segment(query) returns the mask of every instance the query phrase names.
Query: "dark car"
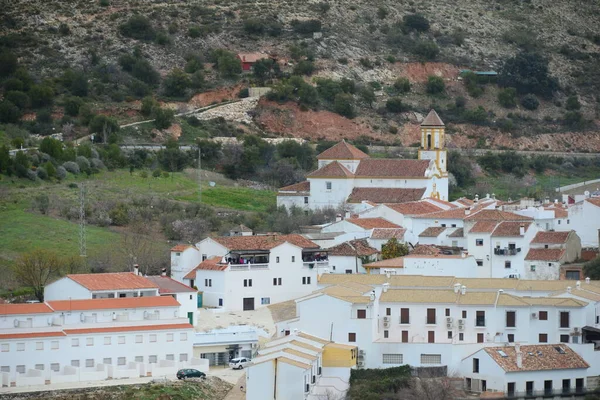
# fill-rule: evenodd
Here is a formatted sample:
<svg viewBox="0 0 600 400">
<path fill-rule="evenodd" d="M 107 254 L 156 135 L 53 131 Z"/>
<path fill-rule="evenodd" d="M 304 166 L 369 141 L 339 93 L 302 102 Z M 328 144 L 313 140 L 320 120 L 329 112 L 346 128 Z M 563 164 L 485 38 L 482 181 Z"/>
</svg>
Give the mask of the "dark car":
<svg viewBox="0 0 600 400">
<path fill-rule="evenodd" d="M 200 371 L 193 369 L 182 369 L 178 371 L 176 375 L 179 380 L 183 379 L 195 377 L 198 378 L 205 378 L 206 374 Z"/>
</svg>

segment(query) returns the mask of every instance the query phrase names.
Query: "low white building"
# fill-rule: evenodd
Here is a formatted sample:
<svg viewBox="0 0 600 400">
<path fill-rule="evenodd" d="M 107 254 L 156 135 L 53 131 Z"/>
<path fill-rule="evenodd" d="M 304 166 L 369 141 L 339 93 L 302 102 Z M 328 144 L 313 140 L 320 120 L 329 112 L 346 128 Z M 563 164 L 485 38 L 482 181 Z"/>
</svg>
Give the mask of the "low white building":
<svg viewBox="0 0 600 400">
<path fill-rule="evenodd" d="M 463 359 L 460 365 L 460 373 L 464 378 L 465 390 L 479 392 L 489 391 L 502 392 L 510 398 L 554 398 L 564 396 L 569 398 L 573 395 L 583 396 L 586 392 L 586 382 L 590 365 L 578 354 L 566 344 L 524 345 L 515 344 L 514 346 L 486 347 Z"/>
<path fill-rule="evenodd" d="M 159 276 L 150 276 L 144 277 L 159 287 L 159 296 L 170 296 L 176 299 L 180 305 L 180 317 L 186 317 L 193 326 L 196 326 L 198 321 L 197 315 L 198 301 L 198 296 L 196 290 L 182 283 L 178 282 L 171 278 L 166 276 L 166 272 L 163 271 L 163 275 Z"/>
<path fill-rule="evenodd" d="M 259 336 L 267 337 L 268 335 L 260 329 L 249 325 L 238 325 L 224 328 L 214 329 L 208 331 L 196 332 L 194 339 L 194 357 L 208 360 L 210 366 L 227 365 L 230 359 L 241 357 L 252 359 L 257 351 L 259 340 Z"/>
<path fill-rule="evenodd" d="M 358 239 L 342 243 L 336 246 L 327 249 L 329 260 L 329 265 L 326 272 L 342 274 L 361 273 L 367 272 L 362 265 L 376 260 L 379 253 L 377 249 L 370 246 L 367 239 Z"/>
<path fill-rule="evenodd" d="M 593 198 L 587 198 L 569 207 L 568 211 L 569 217 L 567 220 L 568 224 L 560 227 L 557 226 L 556 230 L 575 230 L 581 239 L 581 243 L 583 247 L 599 247 L 600 211 L 600 197 L 595 197 Z"/>
</svg>

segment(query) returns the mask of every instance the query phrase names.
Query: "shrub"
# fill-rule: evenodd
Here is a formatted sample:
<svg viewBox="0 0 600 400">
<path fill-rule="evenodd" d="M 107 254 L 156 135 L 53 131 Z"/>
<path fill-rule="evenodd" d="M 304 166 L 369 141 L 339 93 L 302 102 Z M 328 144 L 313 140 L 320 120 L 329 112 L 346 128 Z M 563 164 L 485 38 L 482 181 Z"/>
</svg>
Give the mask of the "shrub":
<svg viewBox="0 0 600 400">
<path fill-rule="evenodd" d="M 28 108 L 30 105 L 30 100 L 27 94 L 21 91 L 9 91 L 5 93 L 5 99 L 11 102 L 21 110 Z"/>
<path fill-rule="evenodd" d="M 80 169 L 78 164 L 74 162 L 70 161 L 66 161 L 68 162 L 63 163 L 62 168 L 63 168 L 67 171 L 75 175 L 79 174 L 80 173 Z M 57 175 L 59 175 L 59 171 L 57 168 Z"/>
<path fill-rule="evenodd" d="M 468 121 L 474 123 L 482 123 L 486 121 L 487 119 L 487 112 L 482 106 L 478 106 L 476 109 L 472 109 L 464 111 L 464 118 Z"/>
<path fill-rule="evenodd" d="M 385 19 L 389 13 L 389 11 L 383 6 L 379 6 L 377 10 L 377 17 L 380 19 Z"/>
<path fill-rule="evenodd" d="M 295 66 L 293 71 L 294 75 L 310 75 L 314 72 L 315 68 L 313 63 L 312 62 L 307 60 L 302 60 L 304 61 L 301 61 Z"/>
<path fill-rule="evenodd" d="M 192 26 L 188 28 L 188 36 L 192 38 L 197 38 L 201 36 L 202 32 L 201 27 L 197 26 Z"/>
<path fill-rule="evenodd" d="M 434 94 L 438 94 L 444 92 L 445 88 L 445 84 L 443 78 L 436 76 L 429 76 L 426 85 L 427 93 Z"/>
<path fill-rule="evenodd" d="M 4 87 L 5 91 L 22 91 L 25 89 L 24 85 L 22 81 L 16 78 L 8 78 L 4 83 Z"/>
<path fill-rule="evenodd" d="M 44 84 L 39 85 L 33 85 L 30 89 L 28 93 L 30 98 L 32 107 L 37 108 L 43 107 L 51 105 L 54 97 L 54 92 L 53 88 Z"/>
<path fill-rule="evenodd" d="M 528 110 L 536 110 L 539 106 L 539 101 L 535 95 L 531 94 L 527 94 L 522 98 L 521 102 L 522 106 Z"/>
<path fill-rule="evenodd" d="M 408 14 L 403 17 L 403 27 L 408 31 L 426 32 L 430 29 L 430 24 L 427 18 L 420 14 Z"/>
<path fill-rule="evenodd" d="M 291 25 L 295 32 L 302 34 L 308 34 L 321 31 L 322 28 L 320 20 L 313 19 L 304 21 L 292 20 Z"/>
<path fill-rule="evenodd" d="M 257 18 L 249 18 L 251 19 L 246 19 L 243 23 L 243 27 L 244 31 L 248 34 L 255 34 L 260 35 L 264 33 L 265 33 L 266 26 L 265 25 L 265 21 Z"/>
<path fill-rule="evenodd" d="M 128 21 L 124 23 L 119 26 L 119 32 L 124 36 L 139 40 L 148 41 L 153 41 L 156 36 L 156 32 L 152 26 L 150 21 L 147 17 L 140 15 L 133 15 Z"/>
<path fill-rule="evenodd" d="M 176 97 L 183 97 L 186 93 L 186 89 L 191 86 L 191 81 L 189 77 L 183 70 L 176 68 L 171 71 L 165 78 L 163 82 L 163 88 L 165 96 Z"/>
<path fill-rule="evenodd" d="M 102 161 L 100 159 L 96 158 L 92 158 L 90 161 L 91 167 L 96 170 L 102 170 L 106 168 L 106 167 Z"/>
<path fill-rule="evenodd" d="M 466 98 L 462 96 L 458 96 L 455 100 L 455 107 L 461 109 L 465 107 L 467 102 Z"/>
<path fill-rule="evenodd" d="M 119 131 L 119 125 L 115 119 L 104 115 L 95 115 L 91 120 L 89 125 L 89 129 L 90 133 L 111 133 Z"/>
<path fill-rule="evenodd" d="M 213 52 L 213 57 L 215 61 L 217 69 L 221 77 L 230 78 L 236 77 L 238 75 L 242 72 L 241 66 L 241 62 L 236 55 L 228 51 L 221 49 L 219 49 Z"/>
<path fill-rule="evenodd" d="M 5 77 L 10 75 L 16 71 L 18 64 L 18 60 L 16 56 L 11 52 L 7 50 L 2 50 L 4 51 L 0 51 L 0 77 Z"/>
<path fill-rule="evenodd" d="M 342 93 L 335 96 L 333 108 L 335 112 L 339 114 L 348 118 L 355 118 L 354 100 L 352 95 Z"/>
<path fill-rule="evenodd" d="M 172 124 L 174 120 L 174 111 L 170 109 L 166 108 L 155 107 L 153 111 L 155 121 L 153 122 L 157 129 L 165 129 L 169 128 Z"/>
<path fill-rule="evenodd" d="M 496 124 L 502 131 L 507 132 L 511 132 L 514 128 L 514 124 L 512 119 L 506 118 L 501 118 L 496 121 Z"/>
<path fill-rule="evenodd" d="M 65 114 L 69 115 L 70 116 L 77 116 L 79 115 L 79 111 L 81 107 L 84 103 L 82 99 L 78 97 L 72 96 L 71 97 L 67 97 L 64 102 L 64 108 Z"/>
<path fill-rule="evenodd" d="M 131 73 L 132 75 L 143 82 L 150 84 L 156 84 L 160 82 L 160 75 L 150 64 L 147 60 L 143 59 L 138 59 L 132 66 Z"/>
<path fill-rule="evenodd" d="M 581 105 L 576 95 L 573 95 L 569 96 L 566 102 L 566 109 L 571 111 L 575 110 L 579 110 L 581 107 Z"/>
<path fill-rule="evenodd" d="M 37 178 L 44 180 L 48 179 L 48 174 L 45 168 L 41 167 L 38 167 L 36 171 Z"/>
<path fill-rule="evenodd" d="M 411 86 L 410 82 L 407 78 L 401 77 L 395 81 L 393 87 L 400 93 L 406 93 L 410 92 L 411 88 Z"/>
<path fill-rule="evenodd" d="M 142 99 L 140 112 L 145 116 L 149 116 L 151 115 L 154 108 L 158 106 L 158 102 L 151 96 L 147 96 Z"/>
<path fill-rule="evenodd" d="M 128 209 L 127 205 L 123 203 L 119 203 L 117 206 L 111 209 L 108 214 L 114 225 L 119 226 L 123 226 L 129 224 L 129 216 Z"/>
<path fill-rule="evenodd" d="M 242 88 L 238 94 L 238 97 L 241 98 L 247 98 L 249 95 L 249 89 L 247 88 Z"/>
<path fill-rule="evenodd" d="M 65 23 L 61 23 L 59 26 L 58 30 L 61 35 L 65 36 L 70 34 L 70 30 L 69 26 Z"/>
<path fill-rule="evenodd" d="M 108 0 L 100 0 L 99 3 L 100 6 L 102 7 L 106 7 L 110 6 L 110 1 Z"/>
<path fill-rule="evenodd" d="M 63 166 L 60 166 L 56 168 L 56 177 L 60 180 L 61 180 L 65 179 L 67 175 L 67 171 L 66 170 Z"/>
<path fill-rule="evenodd" d="M 18 107 L 8 100 L 0 101 L 0 123 L 16 123 L 20 120 L 21 113 Z"/>
<path fill-rule="evenodd" d="M 25 176 L 26 177 L 30 180 L 32 181 L 36 181 L 37 177 L 37 175 L 35 171 L 31 170 L 27 170 Z"/>
<path fill-rule="evenodd" d="M 515 88 L 510 87 L 500 90 L 498 94 L 498 101 L 503 107 L 508 108 L 512 108 L 516 106 L 517 102 L 517 92 Z"/>
<path fill-rule="evenodd" d="M 80 171 L 85 172 L 89 172 L 90 168 L 90 163 L 88 159 L 86 157 L 82 156 L 77 156 L 76 158 L 76 162 L 79 167 Z"/>
<path fill-rule="evenodd" d="M 387 111 L 395 113 L 399 113 L 404 111 L 407 109 L 406 108 L 402 102 L 401 98 L 397 97 L 393 97 L 393 98 L 388 99 L 386 103 L 386 107 Z"/>
<path fill-rule="evenodd" d="M 152 174 L 153 177 L 155 178 L 159 178 L 161 175 L 162 174 L 160 169 L 155 169 Z"/>
<path fill-rule="evenodd" d="M 436 43 L 430 40 L 420 40 L 414 45 L 413 50 L 414 54 L 425 60 L 434 60 L 439 53 L 439 48 Z"/>
<path fill-rule="evenodd" d="M 498 81 L 501 86 L 508 87 L 515 87 L 518 93 L 525 94 L 531 93 L 547 97 L 551 97 L 554 92 L 558 89 L 558 81 L 549 75 L 548 64 L 548 60 L 542 56 L 536 53 L 529 53 L 523 52 L 510 59 L 506 60 L 500 70 Z"/>
<path fill-rule="evenodd" d="M 163 31 L 159 31 L 156 35 L 155 42 L 158 44 L 163 46 L 171 43 L 171 40 L 169 36 Z"/>
<path fill-rule="evenodd" d="M 201 70 L 197 70 L 192 74 L 191 79 L 191 87 L 197 89 L 201 88 L 205 86 L 205 79 L 204 72 Z"/>
<path fill-rule="evenodd" d="M 564 119 L 564 123 L 569 126 L 577 128 L 581 128 L 584 124 L 583 114 L 581 112 L 575 111 L 569 111 L 565 113 Z"/>
<path fill-rule="evenodd" d="M 44 167 L 47 173 L 48 177 L 53 178 L 57 176 L 57 170 L 53 164 L 49 161 L 45 163 Z"/>
</svg>

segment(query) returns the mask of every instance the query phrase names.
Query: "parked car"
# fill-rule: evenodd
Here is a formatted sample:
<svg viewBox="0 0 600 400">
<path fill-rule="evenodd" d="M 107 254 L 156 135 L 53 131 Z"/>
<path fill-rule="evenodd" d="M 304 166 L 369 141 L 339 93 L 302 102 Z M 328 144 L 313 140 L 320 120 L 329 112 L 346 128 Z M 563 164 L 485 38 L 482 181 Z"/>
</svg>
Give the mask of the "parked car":
<svg viewBox="0 0 600 400">
<path fill-rule="evenodd" d="M 179 380 L 183 379 L 195 377 L 200 378 L 205 378 L 206 374 L 202 372 L 195 369 L 182 369 L 178 371 L 176 375 Z"/>
<path fill-rule="evenodd" d="M 235 358 L 230 360 L 229 365 L 232 369 L 242 369 L 247 366 L 250 365 L 251 361 L 249 358 L 241 357 L 237 358 Z"/>
</svg>

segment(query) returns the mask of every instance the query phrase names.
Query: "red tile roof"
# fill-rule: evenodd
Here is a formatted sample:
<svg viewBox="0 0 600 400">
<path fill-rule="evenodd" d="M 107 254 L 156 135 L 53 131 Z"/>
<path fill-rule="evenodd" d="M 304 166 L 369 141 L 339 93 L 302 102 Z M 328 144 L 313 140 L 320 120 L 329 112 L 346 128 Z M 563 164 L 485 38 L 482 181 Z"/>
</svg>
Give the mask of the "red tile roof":
<svg viewBox="0 0 600 400">
<path fill-rule="evenodd" d="M 282 244 L 287 242 L 305 249 L 320 248 L 317 244 L 308 239 L 298 234 L 290 234 L 288 235 L 265 235 L 243 236 L 215 237 L 211 239 L 213 240 L 230 250 L 269 250 Z"/>
<path fill-rule="evenodd" d="M 506 221 L 500 223 L 495 229 L 492 234 L 493 237 L 515 237 L 522 236 L 520 233 L 520 227 L 523 226 L 526 232 L 531 224 L 530 222 L 520 222 Z"/>
<path fill-rule="evenodd" d="M 592 198 L 587 198 L 586 201 L 598 207 L 600 207 L 600 197 L 596 197 Z"/>
<path fill-rule="evenodd" d="M 495 228 L 498 224 L 498 222 L 496 221 L 488 221 L 485 220 L 481 221 L 477 221 L 470 230 L 469 233 L 492 233 Z"/>
<path fill-rule="evenodd" d="M 89 290 L 95 291 L 110 290 L 143 289 L 157 288 L 157 286 L 142 276 L 134 274 L 130 272 L 124 272 L 120 273 L 110 273 L 88 274 L 70 274 L 66 277 L 76 282 Z"/>
<path fill-rule="evenodd" d="M 263 53 L 238 53 L 237 55 L 242 62 L 250 63 L 254 63 L 262 59 L 268 58 L 268 55 Z"/>
<path fill-rule="evenodd" d="M 418 215 L 427 214 L 439 211 L 441 211 L 441 207 L 437 206 L 426 201 L 418 201 L 414 202 L 410 202 L 394 204 L 384 204 L 389 208 L 395 211 L 404 215 Z"/>
<path fill-rule="evenodd" d="M 389 221 L 383 218 L 349 218 L 345 220 L 364 229 L 384 228 L 388 228 L 392 229 L 401 228 L 400 226 Z"/>
<path fill-rule="evenodd" d="M 308 181 L 305 181 L 301 182 L 286 186 L 279 189 L 280 192 L 310 192 L 310 182 Z"/>
<path fill-rule="evenodd" d="M 177 307 L 181 305 L 176 299 L 171 296 L 152 296 L 148 297 L 139 297 L 104 299 L 65 300 L 51 301 L 47 302 L 50 307 L 56 311 L 85 310 L 116 309 L 144 308 L 163 307 Z"/>
<path fill-rule="evenodd" d="M 336 160 L 359 160 L 364 159 L 369 157 L 368 155 L 349 143 L 343 141 L 338 143 L 330 148 L 317 155 L 317 159 Z"/>
<path fill-rule="evenodd" d="M 566 249 L 548 249 L 542 248 L 544 249 L 530 249 L 526 255 L 525 260 L 530 261 L 556 261 L 554 262 L 560 261 L 563 257 L 565 253 Z"/>
<path fill-rule="evenodd" d="M 436 111 L 432 109 L 426 117 L 421 124 L 421 126 L 444 126 L 444 124 L 439 116 Z"/>
<path fill-rule="evenodd" d="M 455 230 L 455 231 L 448 235 L 448 237 L 453 238 L 463 238 L 464 236 L 464 228 L 459 228 Z"/>
<path fill-rule="evenodd" d="M 420 215 L 414 218 L 431 219 L 464 219 L 466 214 L 464 208 L 455 208 L 451 209 Z"/>
<path fill-rule="evenodd" d="M 388 229 L 386 228 L 376 228 L 372 230 L 371 239 L 374 239 L 378 240 L 395 238 L 403 241 L 406 230 L 405 228 Z"/>
<path fill-rule="evenodd" d="M 364 267 L 369 268 L 403 268 L 404 261 L 404 257 L 396 257 L 398 258 L 394 258 L 375 262 L 364 265 Z"/>
<path fill-rule="evenodd" d="M 91 328 L 69 329 L 64 329 L 64 332 L 68 335 L 101 333 L 120 332 L 143 331 L 166 330 L 193 329 L 192 325 L 188 323 L 181 323 L 177 324 L 165 324 L 153 325 L 131 326 L 118 326 L 99 328 Z"/>
<path fill-rule="evenodd" d="M 414 189 L 402 188 L 371 188 L 355 187 L 347 200 L 348 203 L 359 203 L 363 201 L 369 201 L 375 203 L 402 203 L 404 202 L 420 200 L 425 192 L 425 188 Z"/>
<path fill-rule="evenodd" d="M 568 218 L 568 210 L 561 206 L 551 206 L 549 207 L 545 207 L 545 211 L 546 210 L 554 211 L 555 218 L 559 218 L 561 219 Z"/>
<path fill-rule="evenodd" d="M 29 314 L 33 314 L 52 313 L 53 311 L 48 305 L 44 303 L 22 304 L 16 304 L 4 303 L 0 305 L 0 315 L 12 315 Z"/>
<path fill-rule="evenodd" d="M 52 332 L 33 332 L 11 333 L 0 333 L 0 339 L 21 339 L 36 338 L 57 337 L 66 336 L 65 332 L 59 331 L 54 331 Z"/>
<path fill-rule="evenodd" d="M 422 232 L 417 236 L 422 237 L 437 237 L 443 232 L 446 230 L 446 227 L 428 227 Z"/>
<path fill-rule="evenodd" d="M 316 178 L 326 178 L 331 177 L 335 178 L 342 177 L 352 177 L 354 176 L 351 171 L 350 171 L 340 163 L 338 161 L 334 161 L 329 163 L 321 168 L 308 174 L 307 177 Z"/>
<path fill-rule="evenodd" d="M 522 353 L 522 367 L 518 368 L 516 360 L 517 358 L 515 346 L 487 347 L 483 349 L 502 368 L 507 372 L 530 371 L 555 370 L 568 369 L 584 369 L 589 368 L 589 364 L 568 346 L 562 343 L 560 344 L 536 345 L 529 345 L 519 346 Z M 499 352 L 500 349 L 506 356 L 506 358 Z M 560 353 L 557 348 L 561 349 Z"/>
<path fill-rule="evenodd" d="M 497 210 L 483 209 L 473 213 L 472 213 L 465 218 L 466 220 L 479 221 L 485 221 L 483 220 L 500 222 L 503 221 L 532 221 L 534 218 L 524 216 L 517 214 L 509 212 Z"/>
<path fill-rule="evenodd" d="M 182 252 L 191 247 L 195 247 L 194 246 L 187 244 L 181 244 L 177 245 L 172 248 L 171 247 L 171 252 Z"/>
<path fill-rule="evenodd" d="M 222 259 L 223 258 L 219 256 L 215 256 L 207 259 L 203 261 L 197 266 L 185 275 L 183 279 L 196 279 L 196 270 L 210 270 L 223 271 L 227 269 L 228 265 L 226 264 L 219 264 Z"/>
<path fill-rule="evenodd" d="M 460 198 L 454 201 L 464 206 L 466 206 L 468 207 L 473 205 L 474 203 L 474 201 L 467 198 Z"/>
<path fill-rule="evenodd" d="M 379 251 L 369 245 L 367 239 L 358 239 L 356 240 L 348 241 L 332 247 L 327 250 L 328 255 L 333 256 L 368 256 L 379 253 Z"/>
<path fill-rule="evenodd" d="M 354 176 L 359 177 L 406 178 L 425 178 L 425 173 L 430 164 L 430 160 L 396 159 L 365 159 L 360 161 L 360 162 Z"/>
<path fill-rule="evenodd" d="M 441 254 L 441 250 L 437 247 L 433 245 L 417 245 L 412 251 L 410 254 L 419 255 L 432 255 Z"/>
<path fill-rule="evenodd" d="M 539 231 L 531 242 L 533 244 L 563 244 L 567 242 L 568 238 L 572 231 L 559 232 L 557 231 L 551 232 L 547 232 Z"/>
<path fill-rule="evenodd" d="M 165 276 L 149 276 L 146 278 L 155 283 L 159 288 L 159 294 L 189 293 L 197 292 L 196 290 L 188 286 L 169 277 Z"/>
</svg>

